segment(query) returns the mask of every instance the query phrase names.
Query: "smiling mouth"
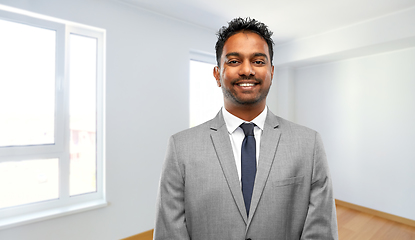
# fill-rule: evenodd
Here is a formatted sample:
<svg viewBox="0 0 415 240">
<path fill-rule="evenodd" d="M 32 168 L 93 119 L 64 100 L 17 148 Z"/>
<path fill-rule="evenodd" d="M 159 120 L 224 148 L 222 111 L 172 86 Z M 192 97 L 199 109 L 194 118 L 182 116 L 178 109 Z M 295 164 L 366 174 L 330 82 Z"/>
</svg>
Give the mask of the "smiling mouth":
<svg viewBox="0 0 415 240">
<path fill-rule="evenodd" d="M 255 86 L 255 84 L 253 83 L 241 83 L 237 85 L 243 87 L 248 87 Z"/>
</svg>

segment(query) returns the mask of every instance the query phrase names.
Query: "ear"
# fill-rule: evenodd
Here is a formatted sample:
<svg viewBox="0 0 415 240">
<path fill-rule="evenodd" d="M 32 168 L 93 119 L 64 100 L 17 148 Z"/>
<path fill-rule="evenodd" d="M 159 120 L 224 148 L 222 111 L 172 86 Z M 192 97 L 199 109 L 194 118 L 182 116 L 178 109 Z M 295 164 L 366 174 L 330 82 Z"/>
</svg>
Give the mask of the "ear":
<svg viewBox="0 0 415 240">
<path fill-rule="evenodd" d="M 215 66 L 213 70 L 213 76 L 215 77 L 217 84 L 218 87 L 221 87 L 220 76 L 220 70 L 218 66 Z"/>
<path fill-rule="evenodd" d="M 272 66 L 271 71 L 271 84 L 272 84 L 274 73 L 274 66 Z"/>
</svg>

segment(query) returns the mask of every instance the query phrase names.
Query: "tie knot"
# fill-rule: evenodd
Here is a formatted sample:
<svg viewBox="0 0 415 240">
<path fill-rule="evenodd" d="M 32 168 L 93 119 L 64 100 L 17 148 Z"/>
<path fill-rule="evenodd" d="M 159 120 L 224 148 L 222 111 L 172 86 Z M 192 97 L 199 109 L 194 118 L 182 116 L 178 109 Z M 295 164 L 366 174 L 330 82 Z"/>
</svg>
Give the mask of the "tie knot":
<svg viewBox="0 0 415 240">
<path fill-rule="evenodd" d="M 243 123 L 239 126 L 243 129 L 245 136 L 254 136 L 254 130 L 255 124 L 253 123 Z"/>
</svg>

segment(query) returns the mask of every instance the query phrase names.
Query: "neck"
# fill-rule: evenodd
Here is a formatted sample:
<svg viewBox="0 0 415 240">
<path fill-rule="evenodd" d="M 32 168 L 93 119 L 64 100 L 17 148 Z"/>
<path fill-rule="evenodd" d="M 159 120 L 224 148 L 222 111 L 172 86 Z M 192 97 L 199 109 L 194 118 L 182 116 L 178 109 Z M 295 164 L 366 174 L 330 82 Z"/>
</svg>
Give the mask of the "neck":
<svg viewBox="0 0 415 240">
<path fill-rule="evenodd" d="M 256 118 L 259 114 L 260 115 L 265 108 L 266 105 L 264 101 L 263 103 L 252 105 L 239 105 L 237 106 L 225 103 L 225 108 L 228 112 L 237 117 L 245 121 L 249 122 Z"/>
</svg>

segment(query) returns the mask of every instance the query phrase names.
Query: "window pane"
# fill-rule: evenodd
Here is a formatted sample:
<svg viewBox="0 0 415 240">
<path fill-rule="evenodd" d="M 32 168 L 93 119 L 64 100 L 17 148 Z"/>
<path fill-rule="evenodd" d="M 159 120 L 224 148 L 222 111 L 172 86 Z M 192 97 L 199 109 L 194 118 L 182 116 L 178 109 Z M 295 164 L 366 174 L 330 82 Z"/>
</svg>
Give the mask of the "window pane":
<svg viewBox="0 0 415 240">
<path fill-rule="evenodd" d="M 58 159 L 45 159 L 41 160 L 31 160 L 7 162 L 0 162 L 0 208 L 15 206 L 30 203 L 54 199 L 57 199 L 59 195 L 58 190 L 58 185 L 59 181 L 58 176 L 59 168 Z"/>
<path fill-rule="evenodd" d="M 70 196 L 92 192 L 96 192 L 96 76 L 97 54 L 97 43 L 96 39 L 72 34 L 70 38 L 70 134 Z"/>
<path fill-rule="evenodd" d="M 54 144 L 54 120 L 55 98 L 55 43 L 56 35 L 55 31 L 12 22 L 8 21 L 0 20 L 0 30 L 1 34 L 0 41 L 0 141 L 0 147 L 9 146 L 49 144 Z"/>
<path fill-rule="evenodd" d="M 223 105 L 223 98 L 221 88 L 217 87 L 216 81 L 213 75 L 213 69 L 215 65 L 213 64 L 190 60 L 190 95 L 190 127 L 192 127 L 200 124 L 215 117 L 218 112 Z"/>
</svg>

